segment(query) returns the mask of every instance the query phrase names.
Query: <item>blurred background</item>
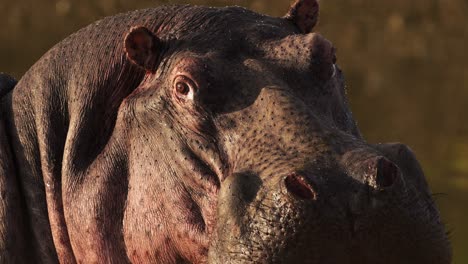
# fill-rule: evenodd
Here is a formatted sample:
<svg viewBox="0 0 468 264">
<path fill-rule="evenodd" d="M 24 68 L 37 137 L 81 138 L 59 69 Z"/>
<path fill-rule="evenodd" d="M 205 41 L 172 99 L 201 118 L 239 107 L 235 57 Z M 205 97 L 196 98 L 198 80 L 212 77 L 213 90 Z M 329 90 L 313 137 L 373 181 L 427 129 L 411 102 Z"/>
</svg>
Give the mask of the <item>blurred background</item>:
<svg viewBox="0 0 468 264">
<path fill-rule="evenodd" d="M 468 263 L 468 51 L 468 0 L 386 0 L 382 1 L 362 0 L 321 0 L 321 18 L 317 30 L 334 43 L 338 50 L 338 62 L 343 69 L 347 80 L 350 104 L 363 135 L 372 143 L 399 141 L 410 145 L 421 162 L 450 234 L 454 252 L 454 264 Z M 7 72 L 19 79 L 35 61 L 53 45 L 74 31 L 102 17 L 130 10 L 172 3 L 186 3 L 217 6 L 238 5 L 271 15 L 282 16 L 288 9 L 290 2 L 286 0 L 177 0 L 173 1 L 139 0 L 76 0 L 0 0 L 0 71 Z"/>
</svg>

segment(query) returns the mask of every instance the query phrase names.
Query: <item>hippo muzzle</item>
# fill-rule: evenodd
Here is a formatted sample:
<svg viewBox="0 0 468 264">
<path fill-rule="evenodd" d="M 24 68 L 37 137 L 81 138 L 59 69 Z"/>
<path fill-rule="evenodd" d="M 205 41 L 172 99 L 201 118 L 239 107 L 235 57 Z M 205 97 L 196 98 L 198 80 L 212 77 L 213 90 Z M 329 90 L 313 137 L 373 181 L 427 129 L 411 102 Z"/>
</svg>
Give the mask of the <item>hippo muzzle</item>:
<svg viewBox="0 0 468 264">
<path fill-rule="evenodd" d="M 251 135 L 239 145 L 251 150 L 236 165 L 242 168 L 222 181 L 218 205 L 218 222 L 209 256 L 210 263 L 446 263 L 450 259 L 448 243 L 434 203 L 420 167 L 411 150 L 401 143 L 369 145 L 358 135 L 347 134 L 320 121 L 306 107 L 302 108 L 294 99 L 294 106 L 269 117 L 262 126 L 267 128 L 256 132 L 257 138 Z M 271 109 L 271 106 L 261 106 L 257 109 Z"/>
</svg>

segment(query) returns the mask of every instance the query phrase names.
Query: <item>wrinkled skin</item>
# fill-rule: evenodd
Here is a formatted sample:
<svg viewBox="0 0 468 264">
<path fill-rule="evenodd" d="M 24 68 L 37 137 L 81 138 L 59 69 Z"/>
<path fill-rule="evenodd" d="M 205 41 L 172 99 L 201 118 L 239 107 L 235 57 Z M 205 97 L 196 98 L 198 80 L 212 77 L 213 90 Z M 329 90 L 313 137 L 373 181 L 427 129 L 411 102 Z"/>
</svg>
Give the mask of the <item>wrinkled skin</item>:
<svg viewBox="0 0 468 264">
<path fill-rule="evenodd" d="M 0 207 L 0 262 L 88 263 L 451 263 L 450 246 L 423 174 L 413 153 L 403 144 L 368 144 L 360 135 L 347 104 L 342 74 L 335 62 L 334 48 L 328 40 L 312 31 L 318 17 L 318 3 L 311 0 L 299 0 L 283 19 L 264 16 L 238 7 L 218 8 L 170 6 L 132 12 L 104 19 L 79 31 L 54 47 L 29 70 L 12 91 L 2 97 L 0 186 L 3 198 Z"/>
</svg>

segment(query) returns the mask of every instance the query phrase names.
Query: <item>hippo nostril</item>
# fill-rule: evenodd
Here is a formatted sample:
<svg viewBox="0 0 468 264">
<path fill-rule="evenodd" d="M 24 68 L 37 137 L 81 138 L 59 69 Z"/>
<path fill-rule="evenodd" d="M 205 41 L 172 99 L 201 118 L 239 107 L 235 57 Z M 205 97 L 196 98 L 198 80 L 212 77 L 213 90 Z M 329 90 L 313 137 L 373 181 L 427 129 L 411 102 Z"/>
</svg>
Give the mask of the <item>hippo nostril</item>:
<svg viewBox="0 0 468 264">
<path fill-rule="evenodd" d="M 376 168 L 376 172 L 375 179 L 376 185 L 380 188 L 386 188 L 391 187 L 400 176 L 400 171 L 398 167 L 392 162 L 384 157 L 380 157 L 377 161 Z"/>
<path fill-rule="evenodd" d="M 316 193 L 310 183 L 306 182 L 306 180 L 301 176 L 295 173 L 292 173 L 285 178 L 284 182 L 288 192 L 292 193 L 295 196 L 301 199 L 315 200 L 316 198 Z"/>
</svg>

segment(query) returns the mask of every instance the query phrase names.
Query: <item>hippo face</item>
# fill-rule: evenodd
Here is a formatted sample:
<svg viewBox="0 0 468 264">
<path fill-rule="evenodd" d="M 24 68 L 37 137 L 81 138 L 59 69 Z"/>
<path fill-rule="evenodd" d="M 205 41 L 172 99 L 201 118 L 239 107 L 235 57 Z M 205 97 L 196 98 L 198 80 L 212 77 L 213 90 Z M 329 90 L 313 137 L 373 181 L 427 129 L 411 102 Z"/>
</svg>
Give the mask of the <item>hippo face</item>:
<svg viewBox="0 0 468 264">
<path fill-rule="evenodd" d="M 316 0 L 298 0 L 283 18 L 268 17 L 237 7 L 218 8 L 174 6 L 136 11 L 104 19 L 77 32 L 54 47 L 37 62 L 10 92 L 13 83 L 3 80 L 0 128 L 0 191 L 5 197 L 0 204 L 0 262 L 33 263 L 40 259 L 45 263 L 409 263 L 451 263 L 450 245 L 420 166 L 409 148 L 401 144 L 368 144 L 361 136 L 347 104 L 343 75 L 336 63 L 335 49 L 329 40 L 312 31 L 317 21 L 319 8 Z"/>
<path fill-rule="evenodd" d="M 124 237 L 131 260 L 154 259 L 170 263 L 179 261 L 229 263 L 450 263 L 450 256 L 448 243 L 424 177 L 414 156 L 406 146 L 399 144 L 368 145 L 361 137 L 347 104 L 342 73 L 336 64 L 335 47 L 318 33 L 310 33 L 317 21 L 318 7 L 316 1 L 298 1 L 284 18 L 270 18 L 239 8 L 202 10 L 203 19 L 198 16 L 188 18 L 181 27 L 191 27 L 190 31 L 172 27 L 172 34 L 153 32 L 144 27 L 133 27 L 125 38 L 125 48 L 128 58 L 147 72 L 139 87 L 124 101 L 119 111 L 120 120 L 129 137 L 129 191 L 124 220 Z"/>
</svg>

